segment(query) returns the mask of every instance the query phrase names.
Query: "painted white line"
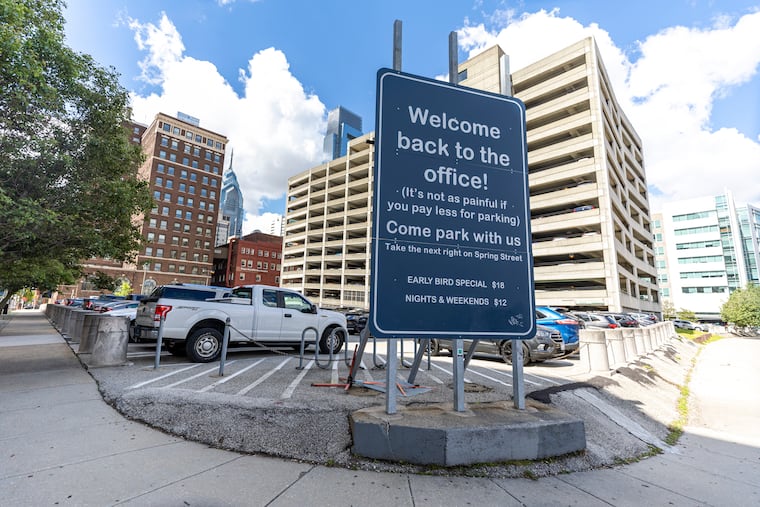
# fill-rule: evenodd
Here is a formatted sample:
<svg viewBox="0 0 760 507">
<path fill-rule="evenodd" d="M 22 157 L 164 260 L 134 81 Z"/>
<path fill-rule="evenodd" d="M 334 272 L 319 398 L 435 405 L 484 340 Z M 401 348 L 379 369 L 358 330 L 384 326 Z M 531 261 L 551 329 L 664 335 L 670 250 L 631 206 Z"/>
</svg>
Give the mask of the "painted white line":
<svg viewBox="0 0 760 507">
<path fill-rule="evenodd" d="M 436 376 L 430 373 L 427 373 L 427 376 L 435 382 L 439 384 L 443 384 L 444 382 Z"/>
<path fill-rule="evenodd" d="M 360 368 L 362 371 L 366 381 L 370 382 L 374 382 L 374 379 L 369 370 L 366 366 L 363 360 L 360 363 Z"/>
<path fill-rule="evenodd" d="M 476 371 L 472 369 L 468 369 L 468 373 L 478 375 L 497 383 L 510 387 L 513 385 L 499 380 L 488 375 L 483 374 Z"/>
<path fill-rule="evenodd" d="M 171 388 L 185 383 L 208 374 L 220 368 L 216 366 L 192 376 L 176 382 L 163 387 L 165 389 Z M 226 363 L 228 365 L 232 364 L 237 361 L 233 360 Z"/>
<path fill-rule="evenodd" d="M 530 373 L 532 374 L 525 374 L 538 379 L 539 379 L 544 382 L 556 385 L 561 385 L 564 383 L 556 381 L 552 379 L 541 376 L 534 374 Z"/>
<path fill-rule="evenodd" d="M 127 389 L 133 389 L 137 388 L 159 381 L 163 379 L 177 374 L 190 369 L 200 366 L 200 364 L 194 364 L 189 366 L 167 374 L 158 377 L 154 379 L 138 383 L 128 387 Z"/>
<path fill-rule="evenodd" d="M 337 360 L 333 362 L 332 368 L 331 383 L 336 385 L 339 381 L 338 369 L 338 365 L 339 361 Z"/>
<path fill-rule="evenodd" d="M 244 395 L 251 390 L 260 384 L 272 375 L 278 370 L 282 368 L 286 363 L 290 361 L 291 357 L 286 357 L 280 364 L 270 371 L 260 377 L 254 382 L 248 386 L 237 392 L 236 395 Z"/>
<path fill-rule="evenodd" d="M 298 385 L 308 372 L 314 364 L 314 360 L 311 360 L 305 367 L 303 371 L 299 374 L 283 393 L 281 396 L 281 399 L 286 399 L 290 398 Z"/>
<path fill-rule="evenodd" d="M 267 358 L 262 358 L 246 367 L 231 375 L 225 376 L 219 380 L 197 391 L 198 392 L 206 392 L 228 381 L 233 379 L 237 376 L 249 370 L 264 361 Z"/>
<path fill-rule="evenodd" d="M 511 379 L 513 378 L 512 374 L 498 369 L 483 367 L 495 373 L 509 377 Z M 524 378 L 524 382 L 531 385 L 540 386 L 541 384 L 530 380 L 526 378 Z"/>
<path fill-rule="evenodd" d="M 432 361 L 431 365 L 440 370 L 446 373 L 450 376 L 453 376 L 453 372 L 449 371 L 445 369 L 433 362 Z M 463 380 L 468 383 L 472 383 L 472 381 L 466 377 Z"/>
</svg>

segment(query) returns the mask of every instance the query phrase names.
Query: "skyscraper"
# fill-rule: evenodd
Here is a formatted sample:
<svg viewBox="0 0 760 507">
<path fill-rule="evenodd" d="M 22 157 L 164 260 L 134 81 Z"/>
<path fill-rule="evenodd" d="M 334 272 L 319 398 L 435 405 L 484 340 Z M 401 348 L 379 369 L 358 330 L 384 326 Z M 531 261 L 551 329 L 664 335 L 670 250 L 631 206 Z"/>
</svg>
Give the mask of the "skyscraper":
<svg viewBox="0 0 760 507">
<path fill-rule="evenodd" d="M 220 201 L 221 202 L 220 219 L 220 223 L 227 225 L 226 235 L 218 234 L 216 244 L 218 245 L 227 243 L 229 238 L 233 236 L 242 237 L 242 227 L 245 215 L 243 198 L 238 181 L 233 169 L 234 150 L 231 155 L 230 164 L 228 169 L 224 174 L 222 185 Z M 224 227 L 219 228 L 224 232 Z"/>
<path fill-rule="evenodd" d="M 324 140 L 324 150 L 328 160 L 333 160 L 347 154 L 347 149 L 348 141 L 356 138 L 362 136 L 362 122 L 361 117 L 341 106 L 339 106 L 328 113 L 327 128 L 326 134 Z"/>
</svg>

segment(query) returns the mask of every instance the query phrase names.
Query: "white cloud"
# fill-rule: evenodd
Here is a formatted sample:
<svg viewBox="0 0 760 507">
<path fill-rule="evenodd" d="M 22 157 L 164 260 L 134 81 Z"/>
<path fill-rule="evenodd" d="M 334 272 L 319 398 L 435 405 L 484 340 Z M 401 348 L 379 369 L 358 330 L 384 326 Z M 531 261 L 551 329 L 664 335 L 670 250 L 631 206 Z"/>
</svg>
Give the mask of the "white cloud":
<svg viewBox="0 0 760 507">
<path fill-rule="evenodd" d="M 132 93 L 132 104 L 135 120 L 149 124 L 158 112 L 175 115 L 179 110 L 200 119 L 203 127 L 228 136 L 228 164 L 230 150 L 234 150 L 234 169 L 241 187 L 247 211 L 254 217 L 258 215 L 263 199 L 277 200 L 284 195 L 288 177 L 315 165 L 323 159 L 322 144 L 325 126 L 325 107 L 316 95 L 307 94 L 301 84 L 291 72 L 285 54 L 273 48 L 265 49 L 252 56 L 246 69 L 240 69 L 239 78 L 244 85 L 244 93 L 240 97 L 212 63 L 198 60 L 184 54 L 181 36 L 166 15 L 162 14 L 158 25 L 130 20 L 139 48 L 148 53 L 141 63 L 143 79 L 159 85 L 160 92 L 144 96 Z M 246 224 L 246 230 L 256 228 Z"/>
<path fill-rule="evenodd" d="M 245 223 L 243 231 L 243 235 L 248 234 L 257 230 L 267 233 L 270 233 L 270 227 L 278 218 L 283 216 L 271 212 L 267 212 L 260 215 L 256 215 L 251 213 L 246 213 Z M 274 232 L 279 235 L 278 231 Z"/>
<path fill-rule="evenodd" d="M 730 189 L 738 203 L 760 203 L 760 185 L 755 184 L 760 167 L 760 143 L 731 128 L 711 129 L 711 114 L 715 101 L 729 93 L 731 88 L 756 78 L 760 59 L 760 11 L 745 15 L 737 20 L 719 16 L 712 27 L 705 29 L 672 27 L 650 36 L 638 45 L 636 59 L 621 50 L 606 31 L 595 24 L 584 26 L 572 18 L 560 16 L 558 9 L 523 14 L 516 19 L 510 12 L 500 11 L 490 18 L 494 28 L 466 24 L 459 32 L 460 46 L 472 56 L 497 43 L 510 55 L 511 66 L 514 71 L 588 36 L 594 37 L 613 85 L 615 95 L 643 141 L 648 184 L 659 191 L 651 195 L 652 211 L 658 211 L 663 201 L 714 195 Z"/>
</svg>

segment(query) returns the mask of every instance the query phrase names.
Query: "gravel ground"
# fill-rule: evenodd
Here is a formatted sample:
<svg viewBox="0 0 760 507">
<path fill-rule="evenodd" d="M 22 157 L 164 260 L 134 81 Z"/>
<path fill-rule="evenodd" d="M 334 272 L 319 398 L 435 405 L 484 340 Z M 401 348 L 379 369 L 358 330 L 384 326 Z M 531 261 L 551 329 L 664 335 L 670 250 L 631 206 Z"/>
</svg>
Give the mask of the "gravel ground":
<svg viewBox="0 0 760 507">
<path fill-rule="evenodd" d="M 384 396 L 363 387 L 353 387 L 349 393 L 324 388 L 313 400 L 245 397 L 186 389 L 128 388 L 140 369 L 125 367 L 93 368 L 89 370 L 97 382 L 104 399 L 125 416 L 169 433 L 216 447 L 246 453 L 263 454 L 298 461 L 363 470 L 488 477 L 537 477 L 610 466 L 644 458 L 658 452 L 670 452 L 663 442 L 668 433 L 668 426 L 679 417 L 676 408 L 680 390 L 699 346 L 687 341 L 673 339 L 669 344 L 629 365 L 607 374 L 586 374 L 573 379 L 574 383 L 531 392 L 530 397 L 584 420 L 587 444 L 585 452 L 532 462 L 496 463 L 456 467 L 421 466 L 365 459 L 352 454 L 349 415 L 360 408 L 384 405 Z M 504 395 L 478 384 L 468 384 L 465 403 L 504 400 Z M 405 402 L 410 404 L 451 403 L 453 396 L 449 385 Z"/>
</svg>

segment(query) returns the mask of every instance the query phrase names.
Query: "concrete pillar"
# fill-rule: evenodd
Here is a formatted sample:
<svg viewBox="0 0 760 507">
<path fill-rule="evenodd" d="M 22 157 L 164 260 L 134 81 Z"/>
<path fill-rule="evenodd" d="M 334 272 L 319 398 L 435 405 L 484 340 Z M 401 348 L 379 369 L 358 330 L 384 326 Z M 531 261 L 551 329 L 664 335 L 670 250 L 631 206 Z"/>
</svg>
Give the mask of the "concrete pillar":
<svg viewBox="0 0 760 507">
<path fill-rule="evenodd" d="M 84 328 L 84 318 L 86 314 L 94 312 L 86 310 L 79 309 L 73 310 L 74 317 L 73 318 L 74 322 L 70 329 L 71 329 L 71 334 L 66 338 L 72 343 L 80 343 Z"/>
<path fill-rule="evenodd" d="M 126 317 L 102 317 L 98 320 L 97 337 L 92 349 L 92 353 L 88 360 L 85 361 L 88 367 L 119 366 L 127 363 L 127 351 L 129 338 L 128 331 L 129 319 Z"/>
<path fill-rule="evenodd" d="M 607 342 L 605 330 L 592 330 L 586 329 L 581 335 L 581 348 L 586 350 L 588 361 L 590 371 L 602 371 L 607 372 L 610 370 L 610 366 L 607 348 Z"/>
<path fill-rule="evenodd" d="M 84 314 L 82 333 L 80 337 L 78 352 L 78 354 L 87 354 L 91 353 L 95 342 L 97 338 L 98 328 L 98 323 L 101 318 L 104 318 L 103 314 L 96 312 L 89 312 Z"/>
</svg>

